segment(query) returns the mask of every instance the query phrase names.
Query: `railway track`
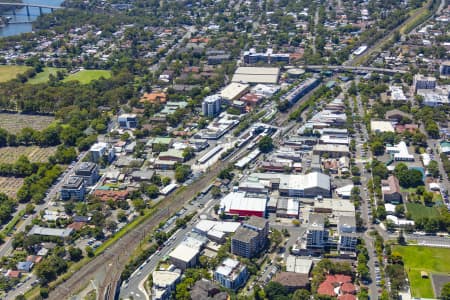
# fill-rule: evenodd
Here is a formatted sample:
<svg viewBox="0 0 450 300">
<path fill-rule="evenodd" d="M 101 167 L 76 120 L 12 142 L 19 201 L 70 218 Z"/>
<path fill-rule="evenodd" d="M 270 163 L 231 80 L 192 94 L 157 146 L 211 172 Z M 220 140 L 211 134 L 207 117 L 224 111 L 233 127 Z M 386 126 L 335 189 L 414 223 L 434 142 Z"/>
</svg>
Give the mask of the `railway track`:
<svg viewBox="0 0 450 300">
<path fill-rule="evenodd" d="M 202 177 L 191 185 L 180 192 L 169 196 L 163 201 L 159 202 L 157 208 L 159 211 L 150 217 L 132 231 L 125 235 L 104 252 L 96 257 L 71 276 L 69 279 L 58 286 L 49 294 L 49 299 L 53 299 L 57 300 L 64 299 L 69 299 L 71 295 L 84 287 L 95 274 L 106 267 L 107 275 L 100 286 L 98 294 L 101 295 L 101 299 L 113 299 L 121 272 L 129 260 L 131 255 L 144 237 L 155 228 L 170 215 L 178 211 L 189 201 L 195 196 L 216 177 L 220 171 L 228 165 L 228 162 L 219 162 L 210 168 L 207 175 Z"/>
<path fill-rule="evenodd" d="M 56 287 L 49 295 L 49 299 L 53 300 L 69 299 L 71 295 L 82 289 L 100 271 L 106 269 L 106 275 L 98 290 L 98 299 L 114 300 L 121 273 L 133 253 L 147 233 L 152 231 L 169 216 L 179 211 L 182 207 L 199 193 L 215 179 L 221 170 L 225 169 L 230 163 L 234 162 L 244 154 L 246 148 L 244 147 L 224 161 L 220 160 L 208 169 L 207 173 L 200 178 L 191 185 L 180 192 L 168 196 L 157 204 L 157 209 L 160 210 L 144 221 L 132 231 L 125 235 L 114 244 L 109 247 L 106 251 L 96 257 L 71 276 L 68 280 Z M 279 114 L 275 120 L 275 124 L 281 124 L 286 125 L 289 117 L 289 112 L 283 114 Z M 316 89 L 316 87 L 295 104 L 290 110 L 296 109 L 300 104 L 308 99 Z"/>
</svg>

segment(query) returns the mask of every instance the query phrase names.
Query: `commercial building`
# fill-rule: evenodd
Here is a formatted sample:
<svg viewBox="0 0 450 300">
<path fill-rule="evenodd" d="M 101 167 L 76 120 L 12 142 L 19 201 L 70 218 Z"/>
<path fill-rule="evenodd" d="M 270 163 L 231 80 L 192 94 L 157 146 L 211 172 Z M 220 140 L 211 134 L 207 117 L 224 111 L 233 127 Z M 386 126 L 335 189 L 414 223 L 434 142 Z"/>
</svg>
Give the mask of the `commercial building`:
<svg viewBox="0 0 450 300">
<path fill-rule="evenodd" d="M 68 179 L 63 185 L 61 188 L 60 192 L 60 196 L 61 200 L 84 200 L 85 192 L 86 192 L 84 179 L 81 177 L 76 176 L 72 176 L 68 178 Z"/>
<path fill-rule="evenodd" d="M 446 61 L 442 63 L 440 67 L 440 74 L 444 76 L 449 76 L 450 74 L 450 61 Z"/>
<path fill-rule="evenodd" d="M 281 196 L 294 197 L 310 197 L 312 198 L 320 195 L 327 198 L 331 193 L 330 178 L 329 176 L 318 172 L 312 172 L 307 174 L 290 174 L 268 173 L 253 173 L 249 175 L 249 180 L 254 182 L 258 181 L 271 190 L 279 190 Z"/>
<path fill-rule="evenodd" d="M 401 86 L 391 86 L 390 85 L 389 90 L 390 99 L 395 102 L 403 102 L 407 101 L 407 99 L 405 95 Z"/>
<path fill-rule="evenodd" d="M 267 195 L 256 194 L 252 194 L 244 192 L 231 192 L 223 198 L 220 203 L 219 213 L 224 213 L 230 215 L 236 215 L 242 217 L 248 216 L 252 216 L 265 217 L 266 212 Z"/>
<path fill-rule="evenodd" d="M 383 197 L 383 201 L 386 203 L 400 204 L 402 201 L 402 196 L 400 192 L 400 188 L 399 181 L 395 176 L 391 175 L 392 176 L 389 176 L 387 180 L 382 180 L 381 183 L 381 188 Z"/>
<path fill-rule="evenodd" d="M 176 284 L 180 283 L 181 274 L 177 272 L 167 271 L 154 271 L 152 274 L 152 280 L 153 284 L 152 289 L 152 300 L 169 300 L 172 292 L 175 290 Z"/>
<path fill-rule="evenodd" d="M 275 84 L 278 82 L 279 74 L 279 68 L 273 67 L 238 67 L 233 77 L 232 82 L 237 82 L 255 84 L 261 83 L 262 84 Z"/>
<path fill-rule="evenodd" d="M 265 53 L 261 52 L 257 53 L 255 48 L 251 48 L 249 51 L 245 51 L 243 55 L 243 60 L 245 64 L 251 64 L 264 63 L 269 64 L 282 62 L 288 64 L 290 60 L 290 56 L 289 54 L 281 53 L 273 53 L 273 49 L 267 49 Z"/>
<path fill-rule="evenodd" d="M 216 269 L 214 272 L 214 280 L 227 289 L 236 290 L 245 284 L 249 276 L 246 266 L 236 260 L 230 258 L 226 258 Z"/>
<path fill-rule="evenodd" d="M 414 91 L 417 92 L 417 90 L 422 89 L 435 89 L 436 87 L 436 78 L 422 75 L 420 74 L 416 74 L 414 77 L 413 81 Z"/>
<path fill-rule="evenodd" d="M 360 55 L 367 50 L 368 46 L 365 45 L 361 45 L 363 46 L 359 46 L 356 50 L 353 51 L 353 55 L 359 56 Z"/>
<path fill-rule="evenodd" d="M 197 264 L 197 260 L 200 252 L 199 248 L 191 247 L 190 247 L 183 243 L 181 243 L 169 254 L 169 258 L 172 263 L 178 268 L 182 270 L 187 270 L 185 269 L 193 267 Z"/>
<path fill-rule="evenodd" d="M 221 107 L 221 96 L 217 94 L 213 95 L 211 95 L 206 97 L 203 101 L 202 106 L 202 112 L 204 116 L 210 117 L 214 117 L 218 114 L 219 114 Z"/>
<path fill-rule="evenodd" d="M 29 230 L 28 235 L 33 235 L 50 236 L 54 237 L 67 238 L 73 233 L 73 229 L 69 228 L 64 229 L 54 228 L 49 228 L 38 226 L 39 225 L 34 225 L 30 231 Z"/>
<path fill-rule="evenodd" d="M 356 250 L 356 246 L 358 241 L 358 237 L 356 233 L 356 221 L 354 216 L 340 216 L 338 219 L 338 232 L 339 239 L 338 246 L 338 250 L 342 251 L 346 251 L 355 252 Z"/>
<path fill-rule="evenodd" d="M 410 154 L 408 150 L 408 148 L 405 142 L 401 141 L 399 144 L 392 146 L 387 146 L 385 151 L 389 154 L 393 155 L 394 160 L 397 161 L 414 161 L 414 155 Z"/>
<path fill-rule="evenodd" d="M 313 155 L 324 156 L 322 155 L 327 154 L 328 157 L 333 158 L 340 158 L 340 157 L 349 155 L 349 149 L 348 145 L 342 144 L 318 144 L 313 146 Z"/>
<path fill-rule="evenodd" d="M 193 137 L 197 138 L 209 140 L 214 140 L 218 139 L 228 132 L 240 122 L 233 117 L 225 113 L 222 113 L 220 118 L 215 120 L 209 124 L 208 124 L 207 128 L 200 131 Z"/>
<path fill-rule="evenodd" d="M 170 149 L 167 151 L 161 152 L 158 157 L 159 160 L 167 161 L 184 162 L 183 151 L 174 149 Z"/>
<path fill-rule="evenodd" d="M 258 254 L 267 244 L 268 230 L 269 232 L 267 219 L 252 217 L 248 220 L 243 222 L 242 227 L 238 228 L 231 241 L 231 251 L 233 254 L 248 258 L 251 258 Z"/>
<path fill-rule="evenodd" d="M 255 86 L 251 88 L 250 92 L 254 94 L 262 96 L 267 98 L 272 96 L 276 94 L 280 89 L 281 88 L 279 85 L 269 84 L 256 84 Z"/>
<path fill-rule="evenodd" d="M 432 90 L 426 89 L 417 90 L 417 94 L 423 97 L 423 105 L 429 106 L 432 107 L 438 106 L 450 103 L 449 97 L 450 97 L 448 88 L 444 88 L 440 87 Z"/>
<path fill-rule="evenodd" d="M 136 128 L 138 123 L 137 118 L 138 117 L 134 114 L 123 114 L 118 117 L 118 121 L 119 125 L 121 128 L 132 129 Z"/>
<path fill-rule="evenodd" d="M 298 257 L 293 255 L 289 255 L 286 260 L 286 271 L 288 272 L 292 272 L 300 274 L 305 274 L 309 276 L 310 273 L 312 269 L 313 261 L 312 259 L 307 259 Z"/>
<path fill-rule="evenodd" d="M 236 230 L 242 225 L 238 222 L 225 222 L 206 220 L 200 220 L 193 229 L 193 231 L 206 236 L 211 240 L 220 243 L 224 242 L 226 237 L 236 232 Z"/>
<path fill-rule="evenodd" d="M 99 173 L 97 164 L 96 163 L 88 162 L 84 162 L 80 164 L 80 165 L 75 171 L 75 175 L 84 179 L 86 186 L 90 186 L 94 185 L 97 181 L 99 177 Z"/>
<path fill-rule="evenodd" d="M 299 214 L 299 209 L 300 205 L 299 200 L 290 198 L 279 198 L 277 204 L 276 215 L 277 217 L 286 218 L 298 218 Z"/>
<path fill-rule="evenodd" d="M 254 149 L 253 151 L 239 160 L 234 164 L 236 168 L 240 169 L 244 169 L 247 165 L 256 159 L 261 153 L 262 152 L 258 149 Z"/>
<path fill-rule="evenodd" d="M 376 133 L 389 132 L 395 132 L 395 130 L 391 122 L 389 121 L 383 121 L 371 120 L 370 127 L 371 127 L 371 131 Z"/>
<path fill-rule="evenodd" d="M 281 101 L 286 101 L 292 104 L 296 103 L 299 99 L 305 95 L 310 91 L 320 84 L 320 80 L 315 78 L 309 78 L 304 81 L 292 89 L 287 93 L 281 97 Z"/>
<path fill-rule="evenodd" d="M 100 162 L 103 158 L 107 160 L 105 161 L 111 162 L 114 158 L 115 154 L 114 150 L 110 145 L 110 144 L 103 142 L 99 142 L 92 145 L 89 151 L 89 153 L 91 161 L 96 162 Z"/>
<path fill-rule="evenodd" d="M 307 243 L 306 245 L 308 249 L 322 249 L 325 247 L 328 236 L 328 232 L 325 228 L 325 217 L 320 214 L 311 213 L 309 215 L 307 233 Z"/>
<path fill-rule="evenodd" d="M 247 84 L 236 82 L 232 82 L 223 89 L 220 93 L 220 97 L 225 101 L 232 102 L 230 101 L 237 100 L 247 93 L 250 86 Z"/>
</svg>

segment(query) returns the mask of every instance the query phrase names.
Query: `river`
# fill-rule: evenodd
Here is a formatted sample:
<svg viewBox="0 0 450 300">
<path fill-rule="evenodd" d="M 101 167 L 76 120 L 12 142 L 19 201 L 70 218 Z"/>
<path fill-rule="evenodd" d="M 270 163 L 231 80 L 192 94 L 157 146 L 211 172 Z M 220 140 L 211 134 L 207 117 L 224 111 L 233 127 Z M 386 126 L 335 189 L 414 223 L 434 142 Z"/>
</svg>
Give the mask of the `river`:
<svg viewBox="0 0 450 300">
<path fill-rule="evenodd" d="M 15 16 L 11 10 L 1 16 L 10 17 L 10 22 L 14 23 L 16 22 L 19 24 L 9 24 L 4 27 L 0 27 L 0 37 L 10 36 L 33 31 L 32 30 L 32 25 L 29 21 L 34 21 L 40 14 L 39 8 L 35 7 L 29 7 L 30 15 L 31 16 L 27 16 L 27 11 L 25 7 L 18 9 L 17 8 Z M 64 0 L 24 0 L 21 2 L 26 3 L 37 4 L 55 6 L 59 6 Z M 51 13 L 50 9 L 42 9 L 42 13 Z"/>
</svg>

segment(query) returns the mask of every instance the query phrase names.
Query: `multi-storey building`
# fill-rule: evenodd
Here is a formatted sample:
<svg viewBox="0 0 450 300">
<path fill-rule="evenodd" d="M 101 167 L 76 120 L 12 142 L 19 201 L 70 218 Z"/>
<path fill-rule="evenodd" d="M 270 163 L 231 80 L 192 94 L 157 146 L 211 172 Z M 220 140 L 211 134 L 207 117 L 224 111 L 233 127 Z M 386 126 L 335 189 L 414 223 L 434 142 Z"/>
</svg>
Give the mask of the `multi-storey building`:
<svg viewBox="0 0 450 300">
<path fill-rule="evenodd" d="M 224 287 L 228 289 L 236 290 L 240 287 L 244 285 L 248 278 L 249 274 L 245 265 L 242 264 L 238 261 L 230 258 L 226 258 L 219 267 L 218 266 L 214 273 L 214 279 Z"/>
<path fill-rule="evenodd" d="M 75 171 L 75 175 L 84 179 L 86 186 L 90 186 L 94 185 L 97 181 L 99 177 L 99 173 L 97 164 L 90 162 L 83 162 Z"/>
<path fill-rule="evenodd" d="M 60 194 L 61 200 L 84 200 L 85 192 L 85 186 L 84 179 L 81 177 L 75 176 L 71 176 L 63 185 L 61 189 Z"/>
</svg>

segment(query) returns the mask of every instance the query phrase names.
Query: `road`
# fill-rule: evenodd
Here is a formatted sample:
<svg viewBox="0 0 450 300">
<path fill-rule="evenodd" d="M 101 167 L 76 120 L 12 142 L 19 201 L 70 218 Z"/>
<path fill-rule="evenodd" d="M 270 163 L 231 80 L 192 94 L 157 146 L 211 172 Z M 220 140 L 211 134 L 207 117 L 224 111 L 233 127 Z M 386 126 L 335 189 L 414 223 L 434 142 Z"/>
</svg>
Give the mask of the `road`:
<svg viewBox="0 0 450 300">
<path fill-rule="evenodd" d="M 155 270 L 159 262 L 163 257 L 168 255 L 176 245 L 180 244 L 185 238 L 188 233 L 191 232 L 194 226 L 198 222 L 198 217 L 194 217 L 186 226 L 185 228 L 177 230 L 168 240 L 166 244 L 160 249 L 160 251 L 152 255 L 140 266 L 135 271 L 128 280 L 123 282 L 120 291 L 119 299 L 127 299 L 136 298 L 145 299 L 149 296 L 144 294 L 143 292 L 139 287 L 143 281 L 145 281 L 150 274 Z M 209 194 L 200 200 L 196 201 L 196 204 L 202 204 L 205 206 L 201 209 L 197 209 L 197 206 L 193 205 L 187 205 L 187 211 L 185 215 L 196 212 L 198 216 L 211 209 L 217 202 Z"/>
<path fill-rule="evenodd" d="M 401 32 L 405 25 L 414 20 L 417 15 L 421 13 L 420 8 L 417 12 L 410 16 L 408 18 L 395 28 L 387 32 L 385 36 L 380 39 L 372 46 L 367 49 L 362 55 L 358 56 L 346 63 L 346 65 L 351 65 L 353 66 L 362 65 L 367 62 L 374 53 L 379 52 L 383 45 L 393 38 L 395 32 L 397 31 Z M 441 2 L 438 10 L 441 9 L 442 2 L 447 0 L 440 0 Z M 416 27 L 420 25 L 419 23 Z M 434 14 L 433 15 L 429 17 L 432 17 Z M 420 23 L 423 24 L 423 22 Z"/>
<path fill-rule="evenodd" d="M 60 180 L 49 189 L 47 196 L 43 200 L 41 204 L 35 206 L 35 210 L 33 214 L 29 215 L 28 218 L 22 220 L 18 225 L 14 233 L 23 232 L 28 225 L 32 224 L 32 220 L 39 217 L 41 212 L 48 208 L 50 204 L 50 202 L 55 201 L 61 188 L 64 183 L 70 176 L 74 175 L 74 170 L 79 167 L 87 153 L 88 152 L 83 152 L 77 157 L 79 158 L 75 164 L 68 169 L 60 176 Z M 28 277 L 24 284 L 11 291 L 7 294 L 7 298 L 13 299 L 17 296 L 23 294 L 31 288 L 31 284 L 36 280 L 36 276 L 33 274 Z M 1 246 L 0 251 L 0 257 L 7 256 L 11 254 L 13 249 L 12 246 L 13 237 L 8 237 L 10 238 L 5 239 L 5 243 Z"/>
<path fill-rule="evenodd" d="M 314 19 L 314 25 L 313 42 L 313 52 L 315 55 L 317 51 L 316 42 L 317 27 L 319 20 L 319 11 L 316 7 Z"/>
<path fill-rule="evenodd" d="M 105 292 L 116 291 L 115 287 L 120 277 L 122 271 L 134 250 L 138 247 L 142 239 L 169 216 L 177 212 L 214 180 L 222 169 L 226 168 L 229 163 L 233 161 L 247 151 L 246 146 L 231 157 L 234 159 L 228 159 L 224 161 L 220 161 L 209 169 L 207 176 L 202 176 L 190 186 L 178 192 L 173 193 L 157 204 L 158 213 L 150 217 L 111 246 L 102 254 L 96 257 L 71 276 L 68 280 L 56 287 L 50 294 L 49 299 L 66 299 L 84 287 L 92 278 L 96 278 L 100 273 L 104 272 L 104 266 L 108 266 L 107 276 L 100 285 L 99 292 L 102 296 Z"/>
<path fill-rule="evenodd" d="M 318 70 L 332 70 L 338 72 L 350 71 L 363 72 L 373 72 L 390 74 L 394 74 L 398 73 L 400 74 L 404 74 L 408 72 L 407 70 L 399 69 L 391 69 L 383 68 L 371 67 L 359 66 L 339 65 L 306 65 L 304 66 L 305 70 L 309 70 L 313 71 Z"/>
<path fill-rule="evenodd" d="M 50 188 L 47 195 L 43 200 L 41 204 L 35 206 L 35 212 L 21 222 L 17 227 L 15 233 L 24 231 L 26 226 L 31 224 L 33 219 L 40 216 L 41 211 L 45 210 L 49 206 L 50 202 L 55 200 L 61 188 L 64 183 L 70 176 L 74 175 L 74 170 L 79 167 L 87 153 L 88 152 L 84 152 L 79 155 L 79 160 L 63 174 L 60 180 Z M 12 242 L 13 238 L 7 238 L 4 243 L 0 248 L 0 257 L 6 256 L 10 254 L 12 250 Z"/>
<path fill-rule="evenodd" d="M 376 277 L 375 262 L 377 261 L 377 257 L 374 253 L 374 247 L 373 238 L 367 234 L 371 223 L 371 210 L 372 210 L 370 202 L 368 201 L 370 197 L 367 192 L 368 190 L 367 183 L 371 176 L 371 174 L 364 169 L 364 163 L 366 155 L 371 158 L 370 148 L 367 153 L 363 153 L 363 143 L 369 140 L 367 129 L 364 123 L 360 121 L 360 131 L 356 130 L 355 138 L 356 140 L 356 155 L 355 160 L 357 165 L 361 172 L 361 180 L 362 184 L 360 188 L 361 204 L 359 211 L 366 227 L 362 237 L 369 255 L 368 267 L 370 272 L 371 282 L 367 285 L 369 292 L 370 299 L 378 300 L 378 293 L 376 283 Z M 356 103 L 358 107 L 354 107 L 353 99 L 350 99 L 349 102 L 355 114 L 357 113 L 362 118 L 364 116 L 364 112 L 361 100 L 358 95 Z"/>
</svg>

